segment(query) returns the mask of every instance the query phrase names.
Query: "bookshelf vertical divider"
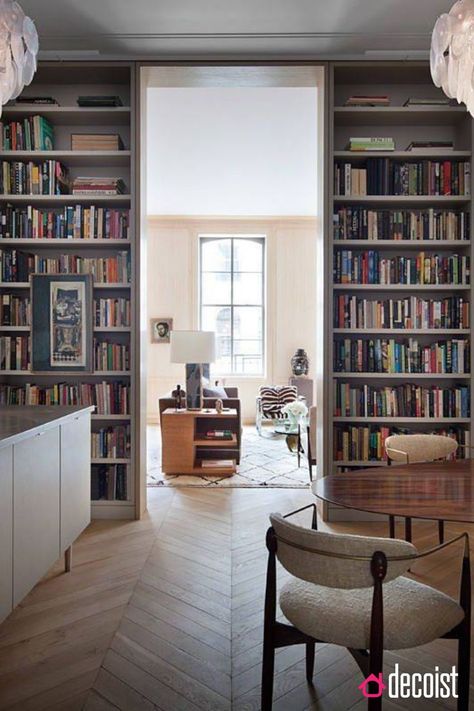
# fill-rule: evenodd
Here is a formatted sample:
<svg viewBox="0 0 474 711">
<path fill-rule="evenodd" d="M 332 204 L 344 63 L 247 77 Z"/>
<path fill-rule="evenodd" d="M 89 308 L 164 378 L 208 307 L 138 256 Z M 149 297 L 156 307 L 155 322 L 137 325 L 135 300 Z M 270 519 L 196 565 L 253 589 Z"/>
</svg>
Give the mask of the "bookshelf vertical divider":
<svg viewBox="0 0 474 711">
<path fill-rule="evenodd" d="M 472 262 L 473 229 L 472 188 L 469 196 L 413 196 L 369 195 L 347 196 L 335 194 L 335 166 L 337 162 L 363 166 L 368 157 L 385 157 L 397 162 L 410 162 L 416 160 L 448 160 L 469 162 L 472 170 L 472 148 L 474 140 L 472 119 L 463 106 L 403 106 L 410 97 L 435 99 L 444 95 L 432 84 L 428 62 L 351 61 L 329 62 L 328 81 L 328 155 L 326 201 L 328 210 L 326 222 L 330 266 L 329 285 L 330 297 L 327 306 L 330 322 L 327 340 L 326 379 L 331 384 L 324 420 L 326 439 L 320 470 L 322 476 L 348 468 L 379 467 L 387 463 L 382 459 L 344 460 L 335 452 L 336 429 L 354 425 L 363 425 L 402 428 L 408 431 L 435 431 L 451 426 L 457 428 L 465 441 L 474 443 L 471 413 L 464 417 L 439 418 L 431 417 L 335 417 L 335 383 L 347 383 L 351 385 L 398 386 L 408 383 L 428 387 L 439 385 L 443 388 L 467 386 L 469 390 L 474 364 L 472 347 L 468 372 L 460 374 L 420 373 L 384 373 L 347 371 L 346 366 L 335 362 L 335 340 L 340 339 L 392 339 L 406 342 L 410 336 L 423 346 L 448 339 L 465 338 L 470 342 L 472 312 L 466 329 L 414 329 L 410 332 L 388 328 L 367 330 L 335 327 L 336 299 L 342 294 L 370 299 L 402 299 L 409 296 L 442 299 L 448 296 L 461 296 L 471 303 L 472 283 L 451 289 L 449 284 L 430 289 L 430 285 L 418 285 L 413 289 L 406 285 L 341 284 L 335 275 L 332 260 L 339 249 L 352 250 L 352 254 L 373 249 L 390 257 L 417 255 L 420 251 L 429 254 L 468 256 Z M 388 210 L 448 209 L 467 212 L 470 226 L 469 240 L 464 243 L 436 240 L 414 244 L 409 241 L 346 241 L 336 239 L 332 216 L 339 209 L 348 206 L 367 207 Z M 396 149 L 392 152 L 350 152 L 347 145 L 351 137 L 373 137 L 394 137 Z M 411 153 L 407 149 L 410 141 L 454 141 L 453 150 Z M 352 95 L 389 96 L 391 106 L 357 107 L 344 105 Z M 367 517 L 326 504 L 323 515 L 330 520 Z"/>
<path fill-rule="evenodd" d="M 54 127 L 54 151 L 28 151 L 0 150 L 0 161 L 29 161 L 58 160 L 67 168 L 71 177 L 84 176 L 121 178 L 125 184 L 125 193 L 118 195 L 0 195 L 1 206 L 23 207 L 28 206 L 51 209 L 80 205 L 129 210 L 129 239 L 83 239 L 84 235 L 76 239 L 0 239 L 0 250 L 18 250 L 34 255 L 57 257 L 64 254 L 86 257 L 113 257 L 124 251 L 129 256 L 129 283 L 95 283 L 93 289 L 94 303 L 98 298 L 111 299 L 126 298 L 129 302 L 130 322 L 126 327 L 106 326 L 94 327 L 94 338 L 128 348 L 129 370 L 101 369 L 89 373 L 43 372 L 0 370 L 0 384 L 18 387 L 28 382 L 45 388 L 60 383 L 72 384 L 119 383 L 128 386 L 128 413 L 96 414 L 92 415 L 92 431 L 120 426 L 129 426 L 129 446 L 125 456 L 111 456 L 109 449 L 105 457 L 92 457 L 91 468 L 114 468 L 113 481 L 118 480 L 118 467 L 126 467 L 120 470 L 120 487 L 126 481 L 126 492 L 115 486 L 113 496 L 92 500 L 92 518 L 132 519 L 137 516 L 136 495 L 139 485 L 136 412 L 138 359 L 137 352 L 136 296 L 137 292 L 136 243 L 136 212 L 138 203 L 136 169 L 136 106 L 135 63 L 124 61 L 77 61 L 53 62 L 40 62 L 33 83 L 23 92 L 23 96 L 49 96 L 58 100 L 58 105 L 11 105 L 3 108 L 2 122 L 19 121 L 34 115 L 44 116 Z M 119 134 L 123 142 L 123 150 L 71 150 L 71 133 L 86 134 Z M 79 95 L 119 95 L 123 105 L 118 107 L 81 107 L 76 103 Z M 1 282 L 0 296 L 7 294 L 28 294 L 29 283 Z M 31 331 L 28 326 L 3 325 L 0 321 L 0 336 Z"/>
</svg>

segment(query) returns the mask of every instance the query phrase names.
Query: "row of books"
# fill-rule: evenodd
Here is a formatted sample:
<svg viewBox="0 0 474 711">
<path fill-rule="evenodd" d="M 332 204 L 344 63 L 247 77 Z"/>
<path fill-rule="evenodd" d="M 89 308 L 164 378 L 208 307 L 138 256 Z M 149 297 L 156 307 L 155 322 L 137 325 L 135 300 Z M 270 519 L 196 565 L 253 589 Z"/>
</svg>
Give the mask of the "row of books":
<svg viewBox="0 0 474 711">
<path fill-rule="evenodd" d="M 30 205 L 25 207 L 14 207 L 10 205 L 0 207 L 0 239 L 118 239 L 129 239 L 130 235 L 129 224 L 129 209 L 115 209 L 106 207 L 73 205 L 57 209 L 38 209 Z"/>
<path fill-rule="evenodd" d="M 16 195 L 56 195 L 68 192 L 68 182 L 67 171 L 59 161 L 53 160 L 46 160 L 39 164 L 31 162 L 26 163 L 17 161 L 10 162 L 6 161 L 1 161 L 0 180 L 0 193 Z"/>
<path fill-rule="evenodd" d="M 443 284 L 462 285 L 469 284 L 470 278 L 470 257 L 466 255 L 456 255 L 442 256 L 437 254 L 421 252 L 415 255 L 390 257 L 385 257 L 375 250 L 370 250 L 362 252 L 355 252 L 351 250 L 337 249 L 333 258 L 335 283 L 344 284 L 419 284 L 434 285 Z"/>
<path fill-rule="evenodd" d="M 31 322 L 31 305 L 29 297 L 17 296 L 5 293 L 0 296 L 0 326 L 29 326 Z"/>
<path fill-rule="evenodd" d="M 95 304 L 94 308 L 95 314 L 95 327 L 130 327 L 131 323 L 131 309 L 130 300 L 126 298 L 100 298 L 95 300 Z"/>
<path fill-rule="evenodd" d="M 94 369 L 101 371 L 130 371 L 130 350 L 128 344 L 122 344 L 106 341 L 102 341 L 94 340 Z"/>
<path fill-rule="evenodd" d="M 91 500 L 95 501 L 102 500 L 115 500 L 124 501 L 128 499 L 127 491 L 128 465 L 122 464 L 109 465 L 105 464 L 93 465 L 91 471 Z"/>
<path fill-rule="evenodd" d="M 434 386 L 426 387 L 409 383 L 397 386 L 387 386 L 383 387 L 367 385 L 356 385 L 334 381 L 334 415 L 345 417 L 379 417 L 470 418 L 470 387 L 466 385 L 458 385 L 449 388 Z"/>
<path fill-rule="evenodd" d="M 418 210 L 391 210 L 369 209 L 361 207 L 343 207 L 336 211 L 333 216 L 334 240 L 392 240 L 396 241 L 409 240 L 430 240 L 435 241 L 470 240 L 470 214 L 464 211 L 442 210 L 433 208 Z"/>
<path fill-rule="evenodd" d="M 129 425 L 119 425 L 117 426 L 105 427 L 91 433 L 91 456 L 93 459 L 104 458 L 128 458 L 130 455 L 130 440 L 131 434 Z"/>
<path fill-rule="evenodd" d="M 470 322 L 470 306 L 467 300 L 458 296 L 453 296 L 440 299 L 424 299 L 414 296 L 402 299 L 393 299 L 373 300 L 347 295 L 338 295 L 334 301 L 334 327 L 352 329 L 372 329 L 376 328 L 399 329 L 468 329 Z"/>
<path fill-rule="evenodd" d="M 92 274 L 96 283 L 128 283 L 130 279 L 130 260 L 128 251 L 119 252 L 114 256 L 103 258 L 91 258 L 68 254 L 64 254 L 57 257 L 45 257 L 16 250 L 0 250 L 0 280 L 4 282 L 28 282 L 30 274 Z"/>
<path fill-rule="evenodd" d="M 467 339 L 449 339 L 424 345 L 416 339 L 411 338 L 407 340 L 385 339 L 378 338 L 372 339 L 351 339 L 347 338 L 334 341 L 334 368 L 335 372 L 354 373 L 423 373 L 446 374 L 456 373 L 461 374 L 470 372 L 470 345 Z"/>
<path fill-rule="evenodd" d="M 386 459 L 385 450 L 385 441 L 391 434 L 407 434 L 411 432 L 406 429 L 381 426 L 336 425 L 334 429 L 334 440 L 333 445 L 334 461 L 381 461 Z M 457 426 L 448 428 L 431 430 L 430 433 L 451 437 L 464 447 L 460 447 L 456 453 L 456 459 L 467 458 L 465 448 L 469 447 L 470 440 L 469 431 Z"/>
<path fill-rule="evenodd" d="M 124 182 L 121 178 L 111 177 L 105 177 L 92 176 L 88 177 L 75 177 L 72 183 L 72 195 L 89 195 L 93 194 L 114 195 L 124 194 L 126 191 L 126 187 Z"/>
<path fill-rule="evenodd" d="M 28 383 L 18 386 L 4 384 L 0 385 L 0 405 L 18 405 L 22 406 L 31 405 L 71 405 L 96 406 L 96 414 L 107 415 L 114 414 L 129 415 L 129 385 L 119 382 L 104 382 L 95 384 L 83 383 L 75 384 L 57 383 L 47 387 L 42 387 Z"/>
<path fill-rule="evenodd" d="M 355 167 L 350 163 L 335 162 L 334 171 L 334 193 L 338 196 L 393 195 L 432 195 L 436 196 L 449 195 L 470 195 L 470 163 L 466 161 L 455 161 L 451 160 L 439 161 L 424 160 L 417 162 L 404 163 L 385 158 L 368 158 L 364 167 Z"/>
<path fill-rule="evenodd" d="M 4 336 L 0 338 L 0 370 L 8 370 L 23 371 L 28 369 L 30 365 L 30 361 L 29 336 Z"/>
<path fill-rule="evenodd" d="M 45 118 L 38 115 L 27 117 L 20 121 L 0 122 L 0 150 L 19 150 L 30 151 L 35 150 L 52 151 L 54 148 L 54 132 L 52 124 Z"/>
</svg>

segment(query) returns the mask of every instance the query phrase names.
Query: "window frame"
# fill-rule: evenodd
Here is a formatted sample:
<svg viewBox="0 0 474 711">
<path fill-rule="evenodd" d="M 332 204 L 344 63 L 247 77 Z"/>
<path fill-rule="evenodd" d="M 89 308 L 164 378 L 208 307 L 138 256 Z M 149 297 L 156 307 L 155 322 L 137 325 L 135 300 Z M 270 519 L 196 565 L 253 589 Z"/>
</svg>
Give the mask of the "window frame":
<svg viewBox="0 0 474 711">
<path fill-rule="evenodd" d="M 199 246 L 199 256 L 198 265 L 199 273 L 198 306 L 200 327 L 202 328 L 203 307 L 229 308 L 231 315 L 231 352 L 230 359 L 232 371 L 212 374 L 216 376 L 242 378 L 265 378 L 266 366 L 266 246 L 267 234 L 242 233 L 227 233 L 209 234 L 198 234 Z M 234 244 L 236 240 L 248 240 L 260 244 L 262 249 L 261 292 L 261 305 L 248 305 L 261 309 L 262 321 L 261 354 L 261 371 L 254 373 L 234 372 L 234 309 L 239 306 L 247 307 L 243 305 L 234 305 L 234 277 L 235 273 L 234 266 Z M 231 244 L 230 285 L 231 293 L 231 302 L 224 304 L 203 304 L 203 247 L 205 243 L 229 240 Z"/>
</svg>

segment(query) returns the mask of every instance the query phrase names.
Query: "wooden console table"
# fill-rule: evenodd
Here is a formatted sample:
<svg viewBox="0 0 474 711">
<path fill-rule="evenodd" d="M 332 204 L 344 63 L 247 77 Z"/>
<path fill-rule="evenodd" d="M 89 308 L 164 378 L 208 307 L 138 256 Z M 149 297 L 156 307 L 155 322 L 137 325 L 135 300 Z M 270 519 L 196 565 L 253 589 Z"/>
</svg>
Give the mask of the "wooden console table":
<svg viewBox="0 0 474 711">
<path fill-rule="evenodd" d="M 236 472 L 236 462 L 234 458 L 226 457 L 226 450 L 231 449 L 235 451 L 238 439 L 238 419 L 237 410 L 229 409 L 219 414 L 215 409 L 194 411 L 190 410 L 176 410 L 168 407 L 162 414 L 162 471 L 167 474 L 232 475 Z M 233 439 L 206 439 L 205 434 L 211 430 L 231 430 Z"/>
</svg>

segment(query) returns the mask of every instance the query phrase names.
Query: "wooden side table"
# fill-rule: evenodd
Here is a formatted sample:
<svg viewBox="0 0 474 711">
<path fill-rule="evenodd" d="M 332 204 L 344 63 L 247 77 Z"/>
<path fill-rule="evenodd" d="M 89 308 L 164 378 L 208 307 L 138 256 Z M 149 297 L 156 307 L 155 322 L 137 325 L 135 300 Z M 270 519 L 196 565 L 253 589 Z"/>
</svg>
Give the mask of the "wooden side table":
<svg viewBox="0 0 474 711">
<path fill-rule="evenodd" d="M 162 471 L 167 474 L 184 474 L 203 475 L 208 474 L 224 476 L 236 473 L 236 463 L 234 455 L 238 440 L 238 419 L 237 410 L 230 409 L 219 414 L 215 409 L 195 411 L 168 408 L 162 414 Z M 208 439 L 204 436 L 210 430 L 231 430 L 233 439 Z M 226 450 L 233 450 L 230 455 Z"/>
</svg>

